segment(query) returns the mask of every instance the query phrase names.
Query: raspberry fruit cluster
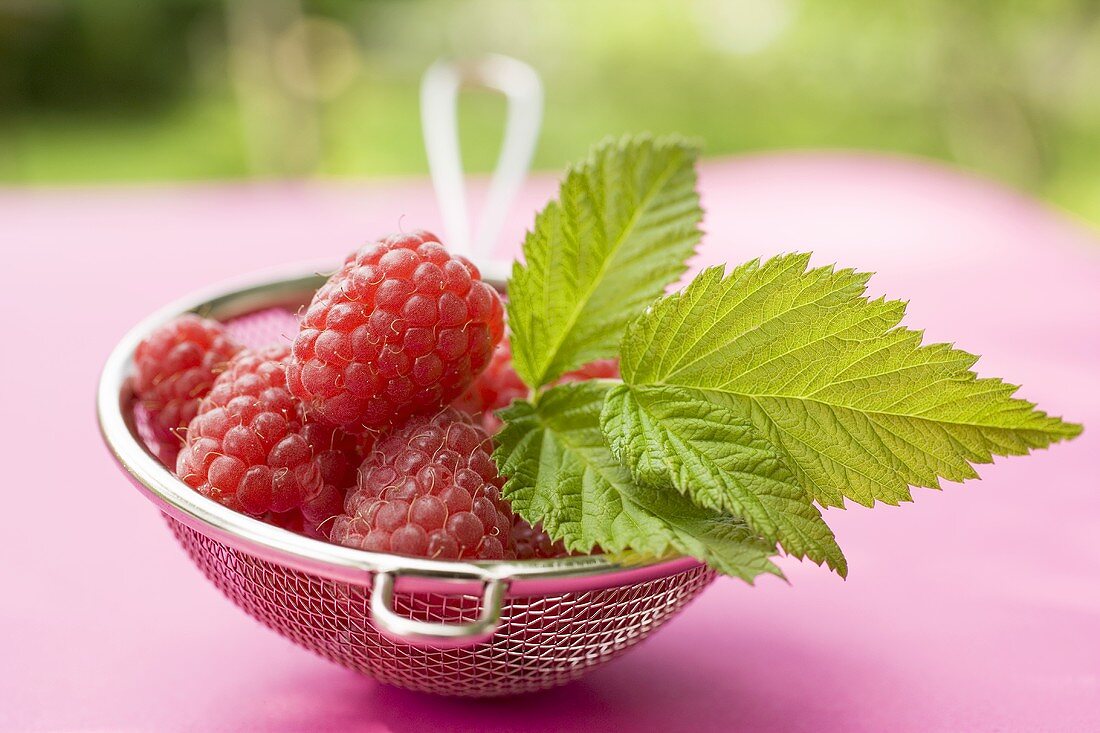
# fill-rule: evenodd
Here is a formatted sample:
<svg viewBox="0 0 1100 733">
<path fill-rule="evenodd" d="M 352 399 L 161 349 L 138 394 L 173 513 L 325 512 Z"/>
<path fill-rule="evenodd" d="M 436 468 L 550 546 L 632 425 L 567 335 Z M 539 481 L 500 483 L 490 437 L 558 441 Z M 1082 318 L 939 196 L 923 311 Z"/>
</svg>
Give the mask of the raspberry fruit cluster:
<svg viewBox="0 0 1100 733">
<path fill-rule="evenodd" d="M 449 254 L 434 235 L 422 232 L 392 236 L 358 250 L 318 291 L 302 315 L 293 345 L 244 350 L 229 339 L 222 324 L 189 314 L 158 330 L 139 346 L 135 359 L 134 392 L 157 424 L 173 431 L 183 443 L 175 462 L 177 476 L 201 494 L 228 507 L 287 530 L 365 550 L 446 559 L 502 560 L 557 557 L 568 553 L 541 530 L 516 517 L 500 494 L 503 481 L 491 459 L 493 434 L 500 424 L 493 412 L 528 393 L 511 365 L 500 297 L 467 259 Z"/>
</svg>

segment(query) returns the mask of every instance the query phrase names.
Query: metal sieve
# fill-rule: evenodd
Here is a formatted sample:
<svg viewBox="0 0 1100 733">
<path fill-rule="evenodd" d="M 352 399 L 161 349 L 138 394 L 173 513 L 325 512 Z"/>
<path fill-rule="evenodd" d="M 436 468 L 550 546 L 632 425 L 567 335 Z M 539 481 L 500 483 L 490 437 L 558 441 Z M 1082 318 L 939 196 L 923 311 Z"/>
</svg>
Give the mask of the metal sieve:
<svg viewBox="0 0 1100 733">
<path fill-rule="evenodd" d="M 673 616 L 713 580 L 716 574 L 690 557 L 625 568 L 601 556 L 522 561 L 470 562 L 439 561 L 366 552 L 313 540 L 236 513 L 192 491 L 156 458 L 175 452 L 136 406 L 128 380 L 135 346 L 154 329 L 185 312 L 195 312 L 228 323 L 234 338 L 251 347 L 288 340 L 297 327 L 292 313 L 308 301 L 324 277 L 299 273 L 273 275 L 186 298 L 152 315 L 127 334 L 108 359 L 99 384 L 98 411 L 102 437 L 133 483 L 160 509 L 177 539 L 204 574 L 233 602 L 263 624 L 311 651 L 387 683 L 440 694 L 486 696 L 540 690 L 569 681 L 625 652 Z M 482 262 L 523 179 L 537 138 L 542 101 L 540 81 L 532 68 L 508 57 L 490 56 L 473 63 L 436 62 L 424 76 L 422 94 L 424 138 L 433 180 L 451 247 Z M 471 234 L 458 144 L 456 99 L 462 85 L 472 83 L 496 89 L 508 98 L 508 117 L 500 156 L 477 231 Z M 506 268 L 488 263 L 481 268 L 487 280 L 502 288 Z"/>
<path fill-rule="evenodd" d="M 192 491 L 154 456 L 162 447 L 136 408 L 128 377 L 136 344 L 156 327 L 187 311 L 229 322 L 236 337 L 254 346 L 288 338 L 294 312 L 324 280 L 318 275 L 276 276 L 184 299 L 149 317 L 123 338 L 108 359 L 98 388 L 98 414 L 104 440 L 135 486 L 160 509 L 177 539 L 204 574 L 234 603 L 263 624 L 315 653 L 387 683 L 442 694 L 476 696 L 500 695 L 544 689 L 574 679 L 626 651 L 668 620 L 714 579 L 714 572 L 689 557 L 625 568 L 600 555 L 547 560 L 476 562 L 439 561 L 366 552 L 307 538 L 232 511 Z M 490 280 L 501 268 L 485 267 Z"/>
</svg>

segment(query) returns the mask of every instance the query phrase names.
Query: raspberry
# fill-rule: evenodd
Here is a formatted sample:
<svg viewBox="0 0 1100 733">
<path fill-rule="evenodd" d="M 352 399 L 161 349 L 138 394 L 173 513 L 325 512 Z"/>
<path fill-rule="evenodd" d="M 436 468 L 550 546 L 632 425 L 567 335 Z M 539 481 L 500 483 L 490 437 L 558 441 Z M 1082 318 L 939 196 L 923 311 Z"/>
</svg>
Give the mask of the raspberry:
<svg viewBox="0 0 1100 733">
<path fill-rule="evenodd" d="M 520 399 L 528 395 L 528 389 L 512 367 L 512 356 L 509 343 L 504 340 L 495 350 L 488 365 L 466 392 L 453 403 L 454 407 L 478 419 L 485 431 L 491 435 L 498 431 L 502 423 L 493 411 L 509 406 L 514 399 Z"/>
<path fill-rule="evenodd" d="M 478 268 L 464 258 L 450 255 L 433 235 L 422 232 L 390 237 L 359 249 L 318 291 L 303 316 L 287 373 L 289 387 L 321 420 L 337 426 L 376 428 L 398 424 L 413 414 L 432 414 L 461 394 L 489 362 L 493 349 L 503 336 L 503 309 L 497 292 L 481 280 Z"/>
<path fill-rule="evenodd" d="M 489 364 L 465 393 L 454 402 L 453 406 L 478 419 L 490 435 L 497 433 L 503 423 L 493 412 L 511 404 L 513 400 L 523 398 L 528 394 L 528 390 L 512 366 L 512 356 L 509 343 L 506 339 L 496 349 Z M 620 374 L 618 359 L 604 359 L 593 361 L 557 379 L 558 384 L 598 378 L 618 378 Z"/>
<path fill-rule="evenodd" d="M 491 438 L 468 416 L 450 407 L 431 417 L 417 416 L 381 439 L 360 467 L 357 488 L 346 497 L 345 514 L 336 519 L 330 536 L 334 542 L 366 550 L 444 559 L 511 559 L 515 556 L 511 545 L 512 517 L 509 507 L 499 494 L 503 481 L 491 459 Z"/>
<path fill-rule="evenodd" d="M 191 314 L 186 314 L 156 330 L 139 344 L 135 352 L 132 387 L 158 429 L 179 435 L 195 416 L 200 401 L 212 387 L 217 374 L 240 349 L 226 334 L 222 324 Z"/>
<path fill-rule="evenodd" d="M 324 484 L 321 468 L 301 431 L 300 407 L 286 387 L 285 368 L 288 352 L 285 347 L 273 347 L 256 352 L 245 351 L 234 358 L 215 382 L 210 392 L 202 401 L 188 429 L 186 442 L 177 459 L 177 475 L 202 494 L 236 510 L 255 516 L 262 516 L 269 512 L 282 513 L 296 509 L 321 494 Z"/>
<path fill-rule="evenodd" d="M 514 521 L 511 536 L 517 559 L 546 559 L 570 556 L 569 552 L 561 541 L 554 542 L 544 530 L 540 524 L 533 526 L 518 516 L 514 516 Z"/>
</svg>

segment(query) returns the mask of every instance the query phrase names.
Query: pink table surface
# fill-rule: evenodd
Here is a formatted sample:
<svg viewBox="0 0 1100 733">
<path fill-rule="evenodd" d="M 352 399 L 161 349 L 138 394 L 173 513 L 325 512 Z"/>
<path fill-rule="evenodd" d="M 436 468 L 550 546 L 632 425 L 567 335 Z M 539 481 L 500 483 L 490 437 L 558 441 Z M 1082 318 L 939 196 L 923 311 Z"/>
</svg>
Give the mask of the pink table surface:
<svg viewBox="0 0 1100 733">
<path fill-rule="evenodd" d="M 818 258 L 877 271 L 873 290 L 912 299 L 909 322 L 984 355 L 978 369 L 1024 383 L 1023 395 L 1093 427 L 1078 441 L 1026 459 L 1003 460 L 983 471 L 984 480 L 938 492 L 919 490 L 915 506 L 827 512 L 853 568 L 846 582 L 812 566 L 786 561 L 790 584 L 767 578 L 755 588 L 723 578 L 677 620 L 624 658 L 565 688 L 521 698 L 482 702 L 435 698 L 381 686 L 312 656 L 262 628 L 221 598 L 184 557 L 149 504 L 122 478 L 98 441 L 92 396 L 99 366 L 116 339 L 143 314 L 191 290 L 268 265 L 339 256 L 363 240 L 398 228 L 437 227 L 438 213 L 423 181 L 0 192 L 0 247 L 3 253 L 2 310 L 8 317 L 0 369 L 5 390 L 0 435 L 6 518 L 0 533 L 4 590 L 0 607 L 0 728 L 9 730 L 528 731 L 554 730 L 841 731 L 1100 731 L 1100 351 L 1100 241 L 1081 225 L 996 185 L 919 162 L 866 156 L 822 154 L 762 156 L 707 164 L 700 181 L 709 213 L 699 265 L 810 248 Z M 507 229 L 507 255 L 554 183 L 547 177 L 529 185 Z"/>
</svg>

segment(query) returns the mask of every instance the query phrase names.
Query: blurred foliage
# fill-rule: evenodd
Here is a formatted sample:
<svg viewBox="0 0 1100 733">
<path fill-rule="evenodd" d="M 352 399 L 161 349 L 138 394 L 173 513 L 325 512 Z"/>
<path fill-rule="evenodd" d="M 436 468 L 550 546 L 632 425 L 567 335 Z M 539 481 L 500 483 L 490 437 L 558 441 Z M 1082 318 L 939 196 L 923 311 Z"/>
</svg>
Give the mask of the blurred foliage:
<svg viewBox="0 0 1100 733">
<path fill-rule="evenodd" d="M 557 169 L 603 135 L 630 130 L 676 131 L 704 139 L 710 155 L 785 148 L 861 148 L 930 156 L 989 174 L 1100 221 L 1100 3 L 1080 0 L 928 0 L 918 3 L 788 0 L 423 0 L 124 0 L 0 0 L 0 181 L 23 183 L 121 181 L 315 175 L 360 176 L 419 173 L 426 169 L 418 120 L 418 77 L 439 55 L 472 55 L 493 51 L 514 55 L 536 66 L 546 81 L 546 117 L 535 166 Z M 464 152 L 469 169 L 486 171 L 494 162 L 504 102 L 490 94 L 471 94 L 463 99 Z"/>
</svg>

